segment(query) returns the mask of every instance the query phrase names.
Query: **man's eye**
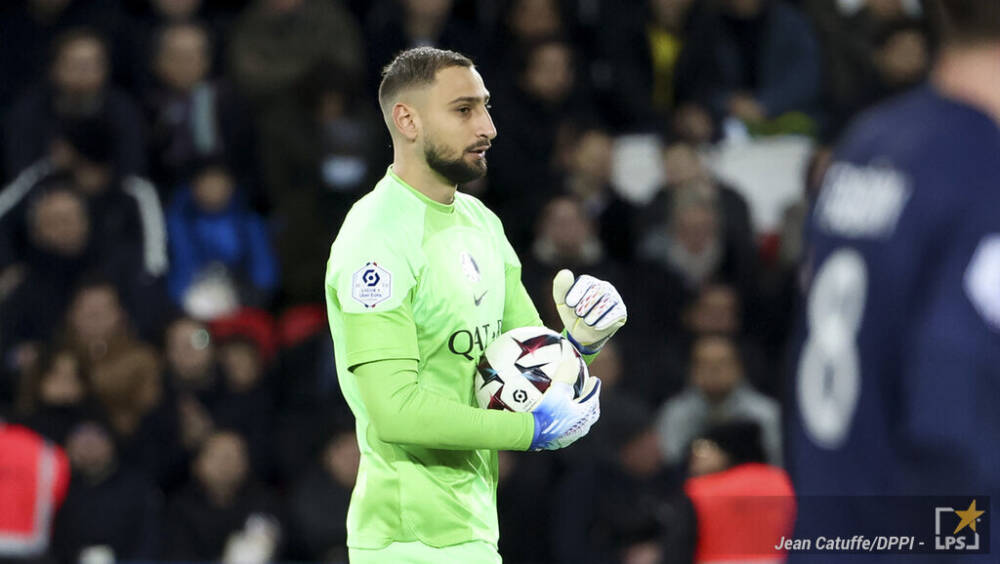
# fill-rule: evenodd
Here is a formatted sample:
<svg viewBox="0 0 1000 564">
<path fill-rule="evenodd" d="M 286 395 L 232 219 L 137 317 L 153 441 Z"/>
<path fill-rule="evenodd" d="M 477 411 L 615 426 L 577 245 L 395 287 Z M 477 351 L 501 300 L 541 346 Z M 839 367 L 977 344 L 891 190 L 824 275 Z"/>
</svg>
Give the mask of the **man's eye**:
<svg viewBox="0 0 1000 564">
<path fill-rule="evenodd" d="M 461 107 L 463 108 L 459 108 L 458 111 L 463 114 L 467 114 L 470 113 L 471 109 L 467 107 Z"/>
</svg>

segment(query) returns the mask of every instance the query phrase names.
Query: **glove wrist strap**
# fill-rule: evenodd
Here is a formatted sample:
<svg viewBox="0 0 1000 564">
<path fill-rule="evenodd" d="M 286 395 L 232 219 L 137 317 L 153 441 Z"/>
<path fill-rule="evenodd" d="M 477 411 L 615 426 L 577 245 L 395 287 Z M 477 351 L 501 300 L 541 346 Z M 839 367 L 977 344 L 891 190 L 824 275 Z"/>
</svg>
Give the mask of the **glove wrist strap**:
<svg viewBox="0 0 1000 564">
<path fill-rule="evenodd" d="M 607 340 L 606 338 L 594 343 L 589 346 L 585 346 L 576 341 L 572 335 L 567 331 L 565 331 L 566 337 L 582 355 L 590 355 L 597 354 Z"/>
</svg>

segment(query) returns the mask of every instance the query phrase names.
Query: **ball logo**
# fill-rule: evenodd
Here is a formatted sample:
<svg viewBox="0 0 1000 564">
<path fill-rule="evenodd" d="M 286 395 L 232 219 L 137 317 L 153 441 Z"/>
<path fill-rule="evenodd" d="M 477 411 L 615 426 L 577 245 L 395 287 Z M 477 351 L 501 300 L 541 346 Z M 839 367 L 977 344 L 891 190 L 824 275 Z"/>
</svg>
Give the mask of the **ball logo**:
<svg viewBox="0 0 1000 564">
<path fill-rule="evenodd" d="M 522 389 L 519 389 L 514 391 L 512 395 L 513 399 L 519 403 L 524 403 L 527 399 L 527 395 L 526 391 Z"/>
</svg>

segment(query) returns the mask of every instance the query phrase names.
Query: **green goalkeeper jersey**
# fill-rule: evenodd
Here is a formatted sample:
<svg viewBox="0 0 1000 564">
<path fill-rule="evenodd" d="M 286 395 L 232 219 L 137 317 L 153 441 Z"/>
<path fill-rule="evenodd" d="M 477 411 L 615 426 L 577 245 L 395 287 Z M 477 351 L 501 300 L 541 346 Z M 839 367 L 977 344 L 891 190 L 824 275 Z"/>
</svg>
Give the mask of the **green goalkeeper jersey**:
<svg viewBox="0 0 1000 564">
<path fill-rule="evenodd" d="M 446 546 L 479 539 L 496 544 L 499 537 L 496 511 L 497 449 L 528 449 L 534 431 L 532 415 L 479 410 L 472 390 L 475 367 L 482 350 L 503 331 L 542 323 L 520 280 L 520 263 L 505 236 L 499 219 L 474 197 L 457 192 L 452 205 L 435 202 L 400 180 L 390 169 L 376 187 L 353 206 L 333 243 L 325 280 L 328 312 L 341 389 L 356 418 L 361 463 L 347 518 L 349 547 L 377 549 L 395 541 L 419 541 L 432 546 Z M 355 368 L 368 362 L 406 359 L 415 362 L 418 391 L 429 399 L 409 430 L 421 439 L 412 443 L 383 441 L 370 417 L 377 407 L 370 404 L 399 398 L 362 396 Z M 379 386 L 384 382 L 376 379 L 361 384 Z"/>
</svg>

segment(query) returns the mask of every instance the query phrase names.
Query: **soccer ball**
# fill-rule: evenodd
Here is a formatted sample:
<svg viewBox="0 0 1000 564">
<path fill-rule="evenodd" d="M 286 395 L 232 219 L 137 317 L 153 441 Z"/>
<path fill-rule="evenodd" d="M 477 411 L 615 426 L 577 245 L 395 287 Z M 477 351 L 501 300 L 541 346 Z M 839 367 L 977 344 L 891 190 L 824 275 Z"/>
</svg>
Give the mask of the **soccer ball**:
<svg viewBox="0 0 1000 564">
<path fill-rule="evenodd" d="M 593 386 L 586 363 L 573 345 L 559 334 L 545 327 L 523 327 L 503 333 L 485 349 L 478 364 L 474 380 L 476 398 L 481 408 L 524 412 L 530 412 L 539 404 L 544 394 L 553 382 L 561 381 L 573 386 L 574 399 L 578 399 Z"/>
</svg>

